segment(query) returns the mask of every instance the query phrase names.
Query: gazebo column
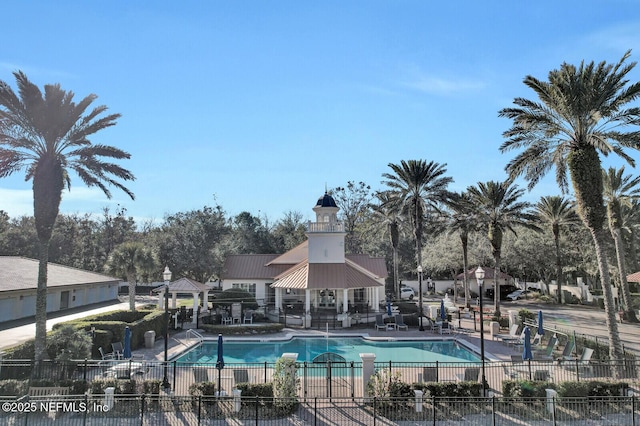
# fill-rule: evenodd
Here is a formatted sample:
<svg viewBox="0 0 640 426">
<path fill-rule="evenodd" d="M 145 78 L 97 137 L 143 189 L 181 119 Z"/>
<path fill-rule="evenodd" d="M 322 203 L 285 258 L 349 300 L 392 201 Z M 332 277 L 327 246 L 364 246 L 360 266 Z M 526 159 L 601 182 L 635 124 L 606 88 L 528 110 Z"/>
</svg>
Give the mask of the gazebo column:
<svg viewBox="0 0 640 426">
<path fill-rule="evenodd" d="M 172 309 L 176 309 L 177 301 L 177 293 L 174 291 L 171 292 L 172 298 L 172 303 L 171 305 Z"/>
<path fill-rule="evenodd" d="M 275 307 L 278 311 L 282 310 L 282 289 L 280 288 L 276 288 L 275 291 Z"/>
<path fill-rule="evenodd" d="M 310 310 L 311 302 L 311 293 L 309 289 L 305 289 L 305 305 L 304 320 L 304 324 L 305 328 L 310 328 L 311 326 L 311 308 Z"/>
<path fill-rule="evenodd" d="M 206 313 L 209 311 L 208 306 L 208 299 L 209 293 L 208 291 L 204 291 L 203 299 L 202 302 L 203 308 L 202 312 L 205 313 Z"/>
<path fill-rule="evenodd" d="M 158 297 L 158 305 L 157 303 L 158 309 L 164 310 L 165 291 L 166 290 L 161 290 Z"/>
<path fill-rule="evenodd" d="M 348 289 L 346 288 L 344 289 L 343 290 L 343 313 L 347 313 L 348 311 Z"/>
<path fill-rule="evenodd" d="M 192 293 L 193 297 L 193 315 L 192 322 L 193 324 L 197 324 L 199 300 L 200 293 L 198 292 L 194 292 Z"/>
</svg>

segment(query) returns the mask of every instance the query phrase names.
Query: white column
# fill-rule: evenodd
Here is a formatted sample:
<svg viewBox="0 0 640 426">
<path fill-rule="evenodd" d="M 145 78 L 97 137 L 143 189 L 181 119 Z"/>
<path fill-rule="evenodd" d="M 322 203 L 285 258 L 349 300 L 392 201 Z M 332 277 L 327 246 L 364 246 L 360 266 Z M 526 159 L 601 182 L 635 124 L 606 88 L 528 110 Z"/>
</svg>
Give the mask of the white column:
<svg viewBox="0 0 640 426">
<path fill-rule="evenodd" d="M 346 288 L 344 289 L 343 290 L 343 313 L 347 313 L 348 311 L 348 289 Z"/>
<path fill-rule="evenodd" d="M 157 303 L 158 309 L 159 309 L 163 310 L 164 308 L 165 292 L 164 290 L 160 292 L 158 298 L 158 305 Z"/>
<path fill-rule="evenodd" d="M 171 292 L 172 298 L 172 309 L 175 309 L 177 304 L 177 293 L 175 292 Z"/>
<path fill-rule="evenodd" d="M 193 314 L 192 323 L 195 324 L 197 323 L 197 319 L 199 302 L 199 292 L 193 292 Z"/>
<path fill-rule="evenodd" d="M 309 289 L 306 289 L 305 292 L 305 314 L 309 312 L 310 312 L 311 302 L 311 293 Z"/>
<path fill-rule="evenodd" d="M 360 353 L 359 355 L 362 361 L 362 394 L 366 397 L 368 396 L 367 387 L 370 377 L 375 373 L 375 367 L 374 363 L 377 356 L 373 353 Z"/>
<path fill-rule="evenodd" d="M 282 308 L 282 289 L 278 288 L 276 288 L 275 291 L 275 305 L 276 309 L 281 310 Z"/>
<path fill-rule="evenodd" d="M 203 308 L 202 312 L 205 313 L 209 312 L 208 305 L 208 298 L 209 292 L 207 291 L 204 292 L 203 304 Z"/>
</svg>

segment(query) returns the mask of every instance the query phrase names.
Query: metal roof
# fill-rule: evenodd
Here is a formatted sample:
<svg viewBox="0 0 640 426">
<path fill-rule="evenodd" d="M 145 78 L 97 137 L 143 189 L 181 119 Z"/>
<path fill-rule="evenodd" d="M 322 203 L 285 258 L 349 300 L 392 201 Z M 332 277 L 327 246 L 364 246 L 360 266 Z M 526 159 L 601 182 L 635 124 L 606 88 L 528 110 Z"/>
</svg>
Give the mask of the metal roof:
<svg viewBox="0 0 640 426">
<path fill-rule="evenodd" d="M 277 277 L 275 282 L 270 287 L 275 288 L 314 289 L 323 289 L 327 288 L 332 289 L 357 288 L 378 287 L 383 285 L 375 279 L 372 275 L 354 263 L 347 260 L 345 263 L 310 263 L 304 262 L 294 267 Z"/>
</svg>

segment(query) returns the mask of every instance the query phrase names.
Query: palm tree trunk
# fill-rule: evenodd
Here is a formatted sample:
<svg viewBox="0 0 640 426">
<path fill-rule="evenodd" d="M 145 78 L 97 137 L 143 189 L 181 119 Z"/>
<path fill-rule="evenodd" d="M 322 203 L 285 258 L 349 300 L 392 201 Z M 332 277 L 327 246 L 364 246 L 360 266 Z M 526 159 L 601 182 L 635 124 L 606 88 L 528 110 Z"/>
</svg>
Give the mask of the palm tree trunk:
<svg viewBox="0 0 640 426">
<path fill-rule="evenodd" d="M 555 225 L 553 230 L 555 247 L 556 263 L 556 268 L 557 290 L 557 300 L 560 304 L 564 303 L 564 299 L 562 291 L 562 267 L 560 253 L 560 248 L 559 229 L 556 230 L 556 226 Z"/>
<path fill-rule="evenodd" d="M 47 304 L 47 287 L 48 265 L 49 241 L 39 241 L 39 260 L 38 275 L 36 295 L 35 320 L 36 320 L 34 350 L 36 361 L 43 361 L 46 357 L 46 324 L 47 312 L 46 308 Z"/>
<path fill-rule="evenodd" d="M 625 319 L 631 322 L 638 322 L 631 301 L 631 296 L 628 283 L 626 277 L 626 262 L 624 256 L 624 245 L 622 239 L 622 232 L 620 228 L 614 229 L 612 227 L 611 232 L 614 240 L 616 252 L 620 283 L 620 291 L 622 300 Z"/>
<path fill-rule="evenodd" d="M 460 238 L 461 238 L 463 255 L 463 268 L 464 272 L 463 279 L 465 295 L 465 306 L 470 309 L 470 292 L 469 283 L 467 275 L 468 267 L 468 235 L 461 233 Z"/>
<path fill-rule="evenodd" d="M 127 275 L 128 284 L 129 290 L 129 307 L 130 311 L 134 311 L 136 310 L 135 306 L 136 286 L 136 276 L 135 272 L 129 272 Z"/>
<path fill-rule="evenodd" d="M 498 253 L 495 257 L 494 283 L 494 306 L 495 316 L 500 317 L 500 297 L 501 293 L 500 288 L 499 277 L 501 262 L 501 258 Z"/>
<path fill-rule="evenodd" d="M 608 267 L 602 250 L 604 238 L 602 229 L 590 229 L 594 243 L 598 265 L 600 273 L 602 286 L 606 317 L 606 323 L 609 334 L 609 356 L 612 361 L 619 363 L 623 360 L 623 351 L 618 329 L 616 318 L 616 310 L 614 304 L 613 295 Z M 613 368 L 614 378 L 621 377 L 621 366 L 617 369 Z"/>
</svg>

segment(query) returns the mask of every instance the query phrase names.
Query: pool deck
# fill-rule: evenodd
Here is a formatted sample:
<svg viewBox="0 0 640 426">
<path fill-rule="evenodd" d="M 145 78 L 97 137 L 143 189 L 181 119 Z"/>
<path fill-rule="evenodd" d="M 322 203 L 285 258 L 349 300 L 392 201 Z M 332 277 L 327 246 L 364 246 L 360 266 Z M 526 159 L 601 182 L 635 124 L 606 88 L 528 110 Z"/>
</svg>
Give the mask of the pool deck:
<svg viewBox="0 0 640 426">
<path fill-rule="evenodd" d="M 336 336 L 365 337 L 373 339 L 442 340 L 457 340 L 475 352 L 480 353 L 480 333 L 473 330 L 473 320 L 461 319 L 461 326 L 465 331 L 442 335 L 429 330 L 419 331 L 418 327 L 411 327 L 407 330 L 376 330 L 373 324 L 368 327 L 363 326 L 341 329 L 329 330 L 328 334 L 331 338 Z M 223 337 L 228 340 L 238 341 L 273 340 L 286 340 L 293 336 L 326 336 L 327 332 L 311 329 L 285 328 L 282 332 L 275 333 L 243 336 L 235 334 Z M 521 350 L 516 349 L 497 340 L 493 340 L 487 329 L 485 329 L 485 355 L 489 360 L 510 361 L 511 355 L 520 354 Z M 167 353 L 169 361 L 181 353 L 196 342 L 187 338 L 187 330 L 170 333 Z M 134 355 L 141 356 L 147 360 L 164 361 L 164 340 L 161 336 L 155 343 L 154 348 L 141 348 L 133 351 Z M 202 330 L 198 330 L 207 340 L 216 341 L 217 335 L 207 334 Z M 241 324 L 233 327 L 242 327 Z"/>
</svg>

